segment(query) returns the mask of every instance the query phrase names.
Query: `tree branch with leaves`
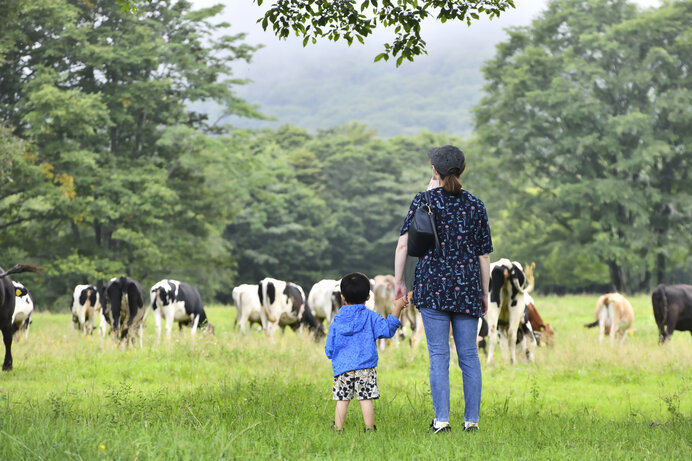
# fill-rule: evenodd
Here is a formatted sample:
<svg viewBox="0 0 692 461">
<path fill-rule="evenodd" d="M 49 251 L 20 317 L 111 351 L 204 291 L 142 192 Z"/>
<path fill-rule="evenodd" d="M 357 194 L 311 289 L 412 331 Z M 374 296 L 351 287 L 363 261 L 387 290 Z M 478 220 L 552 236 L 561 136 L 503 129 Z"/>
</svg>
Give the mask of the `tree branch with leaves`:
<svg viewBox="0 0 692 461">
<path fill-rule="evenodd" d="M 513 0 L 465 1 L 431 0 L 424 1 L 412 0 L 387 1 L 367 0 L 362 1 L 348 0 L 336 1 L 280 0 L 273 3 L 260 22 L 265 30 L 271 25 L 275 35 L 281 38 L 287 38 L 292 32 L 303 39 L 303 46 L 322 38 L 334 41 L 345 40 L 350 46 L 355 39 L 361 43 L 379 27 L 394 29 L 395 36 L 393 41 L 384 44 L 384 51 L 375 57 L 375 62 L 383 59 L 396 58 L 397 67 L 405 60 L 413 61 L 416 56 L 427 53 L 425 47 L 426 43 L 421 36 L 421 25 L 424 20 L 433 17 L 443 23 L 449 21 L 464 21 L 469 25 L 484 14 L 491 18 L 496 17 L 509 8 L 514 6 Z M 263 0 L 256 0 L 257 4 L 262 6 Z"/>
<path fill-rule="evenodd" d="M 424 20 L 434 18 L 443 23 L 450 21 L 462 21 L 469 25 L 484 15 L 494 19 L 510 8 L 514 8 L 514 0 L 399 0 L 395 1 L 385 0 L 276 0 L 259 20 L 264 30 L 271 28 L 277 37 L 284 39 L 293 34 L 303 38 L 303 46 L 325 39 L 333 41 L 345 40 L 349 46 L 355 41 L 362 43 L 379 28 L 393 29 L 395 36 L 392 41 L 384 44 L 384 51 L 375 57 L 375 61 L 386 60 L 396 57 L 396 66 L 401 65 L 404 60 L 413 61 L 418 55 L 427 54 L 426 44 L 421 35 L 421 26 Z M 144 0 L 117 0 L 123 11 L 138 12 L 138 5 Z M 264 0 L 252 0 L 261 6 Z"/>
</svg>

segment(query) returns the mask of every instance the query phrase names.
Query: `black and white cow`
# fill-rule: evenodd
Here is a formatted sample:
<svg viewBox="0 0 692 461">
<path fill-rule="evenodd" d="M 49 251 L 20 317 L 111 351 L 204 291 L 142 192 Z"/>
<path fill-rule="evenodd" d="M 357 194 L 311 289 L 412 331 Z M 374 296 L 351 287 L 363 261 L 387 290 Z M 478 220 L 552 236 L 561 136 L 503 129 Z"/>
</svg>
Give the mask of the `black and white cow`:
<svg viewBox="0 0 692 461">
<path fill-rule="evenodd" d="M 488 324 L 488 353 L 487 362 L 490 366 L 493 362 L 495 345 L 498 341 L 498 329 L 503 330 L 503 337 L 506 341 L 510 352 L 510 359 L 512 364 L 516 364 L 516 354 L 517 336 L 522 320 L 525 316 L 526 301 L 524 295 L 532 290 L 533 286 L 529 286 L 526 276 L 520 263 L 503 258 L 490 265 L 489 301 L 486 316 Z M 535 345 L 535 337 L 531 334 L 531 339 Z"/>
<path fill-rule="evenodd" d="M 659 331 L 659 343 L 662 344 L 669 340 L 675 330 L 692 332 L 692 285 L 686 285 L 682 284 L 674 285 L 665 285 L 661 284 L 652 292 L 652 303 L 654 315 Z"/>
<path fill-rule="evenodd" d="M 326 326 L 329 327 L 333 318 L 344 303 L 341 297 L 340 284 L 339 280 L 327 279 L 323 279 L 314 284 L 308 295 L 307 304 L 310 308 L 314 316 L 321 325 L 323 321 L 326 321 Z"/>
<path fill-rule="evenodd" d="M 197 327 L 214 334 L 214 327 L 208 321 L 200 293 L 194 286 L 184 282 L 168 279 L 164 279 L 155 284 L 150 291 L 150 304 L 155 320 L 157 338 L 160 342 L 161 332 L 161 322 L 162 316 L 166 324 L 166 336 L 170 338 L 173 323 L 178 322 L 180 331 L 185 326 L 191 326 L 191 335 L 195 335 Z"/>
<path fill-rule="evenodd" d="M 97 288 L 94 285 L 82 284 L 76 286 L 73 293 L 71 308 L 73 324 L 75 329 L 79 330 L 84 334 L 91 334 L 94 327 L 94 321 L 97 316 L 101 318 L 101 308 L 100 299 Z"/>
<path fill-rule="evenodd" d="M 520 346 L 522 354 L 531 362 L 534 362 L 535 349 L 538 344 L 537 337 L 530 321 L 530 312 L 527 304 L 519 326 L 516 333 L 516 338 L 515 345 Z M 477 345 L 479 350 L 483 350 L 487 356 L 488 351 L 487 348 L 489 329 L 488 323 L 485 317 L 481 317 L 479 320 L 477 335 Z M 506 341 L 505 336 L 508 330 L 500 327 L 497 331 L 499 340 L 501 346 L 506 345 Z"/>
<path fill-rule="evenodd" d="M 324 331 L 315 318 L 309 306 L 307 306 L 304 291 L 299 285 L 289 282 L 282 281 L 271 278 L 266 278 L 258 283 L 258 297 L 268 324 L 265 329 L 265 335 L 271 335 L 279 326 L 284 331 L 286 326 L 290 326 L 295 331 L 305 326 L 314 334 L 316 339 L 324 336 Z"/>
<path fill-rule="evenodd" d="M 31 315 L 34 309 L 34 303 L 33 298 L 27 288 L 22 284 L 13 280 L 12 282 L 15 288 L 15 292 L 16 296 L 14 312 L 12 318 L 12 322 L 14 326 L 14 332 L 15 340 L 28 339 L 29 329 L 31 322 Z"/>
<path fill-rule="evenodd" d="M 313 314 L 321 328 L 325 319 L 328 328 L 336 314 L 345 303 L 341 295 L 340 280 L 324 279 L 314 284 L 309 293 L 306 304 Z M 377 311 L 374 290 L 374 279 L 370 279 L 370 283 L 371 287 L 368 298 L 364 304 L 366 308 L 373 311 Z"/>
<path fill-rule="evenodd" d="M 0 267 L 0 329 L 3 335 L 3 340 L 5 347 L 5 355 L 2 369 L 5 371 L 12 370 L 13 364 L 11 349 L 14 331 L 13 316 L 17 300 L 16 288 L 12 280 L 8 275 L 25 272 L 38 272 L 40 268 L 36 266 L 25 264 L 19 264 L 6 271 Z"/>
<path fill-rule="evenodd" d="M 232 294 L 237 311 L 237 313 L 234 324 L 234 328 L 238 327 L 241 333 L 246 333 L 248 325 L 259 324 L 264 328 L 268 325 L 267 319 L 263 312 L 259 296 L 259 285 L 243 284 L 233 288 Z"/>
<path fill-rule="evenodd" d="M 126 345 L 133 345 L 138 337 L 142 348 L 142 338 L 143 322 L 146 312 L 143 300 L 143 295 L 140 283 L 126 276 L 121 277 L 112 279 L 103 287 L 99 293 L 103 314 L 107 322 L 111 327 L 116 343 L 120 344 L 121 340 L 126 340 Z"/>
</svg>

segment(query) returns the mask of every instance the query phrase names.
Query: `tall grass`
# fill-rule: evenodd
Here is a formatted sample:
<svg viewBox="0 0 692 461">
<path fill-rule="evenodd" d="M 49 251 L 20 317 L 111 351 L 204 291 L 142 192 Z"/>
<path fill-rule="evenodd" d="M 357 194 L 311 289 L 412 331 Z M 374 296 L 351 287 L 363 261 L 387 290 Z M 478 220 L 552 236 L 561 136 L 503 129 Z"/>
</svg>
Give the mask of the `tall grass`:
<svg viewBox="0 0 692 461">
<path fill-rule="evenodd" d="M 406 344 L 381 352 L 378 375 L 382 397 L 376 404 L 377 434 L 363 434 L 359 405 L 350 407 L 343 436 L 332 432 L 331 367 L 323 352 L 323 344 L 293 333 L 268 339 L 256 332 L 243 336 L 232 331 L 235 309 L 221 306 L 207 309 L 217 336 L 201 335 L 191 341 L 188 329 L 157 346 L 152 322 L 147 326 L 144 349 L 117 350 L 111 340 L 81 336 L 73 330 L 69 314 L 35 314 L 29 340 L 14 346 L 14 371 L 0 375 L 0 459 L 239 459 L 254 458 L 315 459 L 434 459 L 482 458 L 501 459 L 692 459 L 692 340 L 688 333 L 676 332 L 670 344 L 660 347 L 648 297 L 633 297 L 636 333 L 620 348 L 598 343 L 598 332 L 581 326 L 592 320 L 596 296 L 536 297 L 541 316 L 556 328 L 556 346 L 537 350 L 536 364 L 507 365 L 499 353 L 493 368 L 482 365 L 484 382 L 480 433 L 462 433 L 463 405 L 460 370 L 451 363 L 453 433 L 435 436 L 425 433 L 433 415 L 427 375 L 427 354 L 424 343 L 413 355 Z"/>
</svg>

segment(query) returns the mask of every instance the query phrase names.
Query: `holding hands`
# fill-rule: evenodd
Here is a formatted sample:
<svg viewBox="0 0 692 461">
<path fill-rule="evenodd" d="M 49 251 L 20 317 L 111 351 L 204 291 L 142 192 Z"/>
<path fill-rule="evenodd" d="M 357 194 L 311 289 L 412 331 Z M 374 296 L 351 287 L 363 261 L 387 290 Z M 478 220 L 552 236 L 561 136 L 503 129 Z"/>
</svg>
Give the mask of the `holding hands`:
<svg viewBox="0 0 692 461">
<path fill-rule="evenodd" d="M 408 303 L 408 299 L 407 296 L 396 298 L 396 296 L 395 295 L 394 306 L 392 314 L 398 318 L 400 318 L 400 315 L 403 309 L 407 307 Z"/>
</svg>

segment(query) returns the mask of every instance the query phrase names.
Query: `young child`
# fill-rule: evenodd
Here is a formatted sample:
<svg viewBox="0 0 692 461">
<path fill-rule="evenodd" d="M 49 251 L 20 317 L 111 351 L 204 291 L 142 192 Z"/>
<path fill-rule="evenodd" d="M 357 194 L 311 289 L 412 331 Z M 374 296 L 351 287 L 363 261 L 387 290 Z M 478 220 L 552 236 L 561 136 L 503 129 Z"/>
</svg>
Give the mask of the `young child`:
<svg viewBox="0 0 692 461">
<path fill-rule="evenodd" d="M 373 400 L 379 398 L 376 369 L 378 356 L 375 340 L 379 338 L 391 338 L 401 325 L 399 318 L 402 310 L 406 305 L 406 298 L 395 300 L 393 313 L 385 319 L 376 312 L 366 309 L 364 303 L 369 298 L 370 281 L 363 273 L 351 273 L 342 278 L 341 285 L 341 293 L 345 303 L 334 318 L 329 330 L 325 347 L 326 357 L 331 359 L 334 375 L 333 398 L 336 402 L 334 429 L 342 432 L 349 401 L 355 397 L 359 400 L 365 425 L 365 431 L 375 431 Z"/>
</svg>

